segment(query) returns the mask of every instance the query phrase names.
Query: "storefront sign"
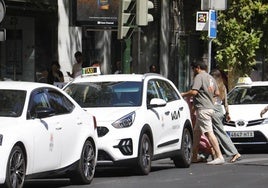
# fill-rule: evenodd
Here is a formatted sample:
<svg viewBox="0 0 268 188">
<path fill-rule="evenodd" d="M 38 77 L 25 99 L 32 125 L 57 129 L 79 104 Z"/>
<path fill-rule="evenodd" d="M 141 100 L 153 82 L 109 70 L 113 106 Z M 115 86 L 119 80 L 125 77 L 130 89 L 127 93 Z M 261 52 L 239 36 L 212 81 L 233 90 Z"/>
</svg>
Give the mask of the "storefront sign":
<svg viewBox="0 0 268 188">
<path fill-rule="evenodd" d="M 80 26 L 88 26 L 94 28 L 102 28 L 113 27 L 117 27 L 118 14 L 119 6 L 119 0 L 74 0 L 73 3 L 75 3 L 71 6 L 74 7 L 72 12 L 74 17 L 74 24 Z"/>
</svg>

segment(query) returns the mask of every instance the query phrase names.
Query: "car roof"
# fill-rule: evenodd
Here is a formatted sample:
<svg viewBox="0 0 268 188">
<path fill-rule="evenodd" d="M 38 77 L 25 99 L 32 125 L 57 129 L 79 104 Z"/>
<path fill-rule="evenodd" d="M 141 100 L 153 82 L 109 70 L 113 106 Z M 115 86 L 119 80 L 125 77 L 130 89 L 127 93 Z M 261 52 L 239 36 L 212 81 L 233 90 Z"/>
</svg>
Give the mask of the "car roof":
<svg viewBox="0 0 268 188">
<path fill-rule="evenodd" d="M 24 90 L 32 90 L 39 87 L 51 87 L 56 88 L 53 86 L 48 84 L 42 83 L 33 82 L 21 81 L 0 81 L 0 88 L 3 89 L 7 89 Z"/>
<path fill-rule="evenodd" d="M 160 78 L 164 78 L 162 75 L 153 73 L 147 73 L 145 74 L 113 74 L 97 75 L 83 76 L 83 75 L 76 78 L 72 81 L 72 83 L 87 82 L 101 82 L 126 81 L 135 81 L 140 82 L 146 78 L 149 77 Z"/>
</svg>

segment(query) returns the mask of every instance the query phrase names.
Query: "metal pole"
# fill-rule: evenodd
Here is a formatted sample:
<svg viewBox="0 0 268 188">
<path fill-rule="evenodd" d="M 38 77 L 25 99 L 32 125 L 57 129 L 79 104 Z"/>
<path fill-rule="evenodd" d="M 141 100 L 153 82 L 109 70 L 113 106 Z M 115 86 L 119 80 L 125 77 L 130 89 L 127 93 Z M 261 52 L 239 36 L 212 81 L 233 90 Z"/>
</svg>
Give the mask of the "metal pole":
<svg viewBox="0 0 268 188">
<path fill-rule="evenodd" d="M 211 50 L 212 46 L 212 40 L 214 39 L 210 38 L 209 37 L 208 44 L 208 60 L 207 71 L 210 72 L 211 70 L 211 54 L 212 48 Z"/>
<path fill-rule="evenodd" d="M 138 35 L 137 38 L 137 64 L 139 68 L 140 66 L 141 52 L 141 46 L 140 42 L 141 38 L 141 28 L 139 27 L 136 29 L 138 30 L 137 35 Z M 139 72 L 139 69 L 136 69 L 136 72 Z"/>
<path fill-rule="evenodd" d="M 125 74 L 129 74 L 130 72 L 130 59 L 131 43 L 131 39 L 129 38 L 125 39 L 124 40 L 125 44 L 125 48 L 123 52 L 123 73 Z"/>
</svg>

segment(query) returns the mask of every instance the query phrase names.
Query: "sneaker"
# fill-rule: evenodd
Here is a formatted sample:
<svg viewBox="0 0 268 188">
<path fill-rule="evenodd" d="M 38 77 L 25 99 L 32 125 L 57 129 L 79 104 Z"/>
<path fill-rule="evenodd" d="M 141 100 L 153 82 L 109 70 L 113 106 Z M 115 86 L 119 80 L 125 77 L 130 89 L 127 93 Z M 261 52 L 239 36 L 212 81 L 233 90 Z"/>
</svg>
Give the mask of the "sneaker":
<svg viewBox="0 0 268 188">
<path fill-rule="evenodd" d="M 209 162 L 207 162 L 207 164 L 212 165 L 220 165 L 225 163 L 225 162 L 224 158 L 217 158 Z"/>
</svg>

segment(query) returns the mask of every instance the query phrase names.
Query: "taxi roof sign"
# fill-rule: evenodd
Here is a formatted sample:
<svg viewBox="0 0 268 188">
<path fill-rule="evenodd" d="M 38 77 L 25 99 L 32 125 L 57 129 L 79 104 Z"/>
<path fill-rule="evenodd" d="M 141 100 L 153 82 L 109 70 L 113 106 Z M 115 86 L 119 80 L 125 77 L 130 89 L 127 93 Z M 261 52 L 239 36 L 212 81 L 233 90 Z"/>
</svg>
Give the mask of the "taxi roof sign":
<svg viewBox="0 0 268 188">
<path fill-rule="evenodd" d="M 84 67 L 86 68 L 82 68 L 82 76 L 99 75 L 101 74 L 100 69 L 100 67 Z"/>
<path fill-rule="evenodd" d="M 252 81 L 250 77 L 239 77 L 237 84 L 238 85 L 247 84 L 248 85 L 252 84 Z"/>
</svg>

